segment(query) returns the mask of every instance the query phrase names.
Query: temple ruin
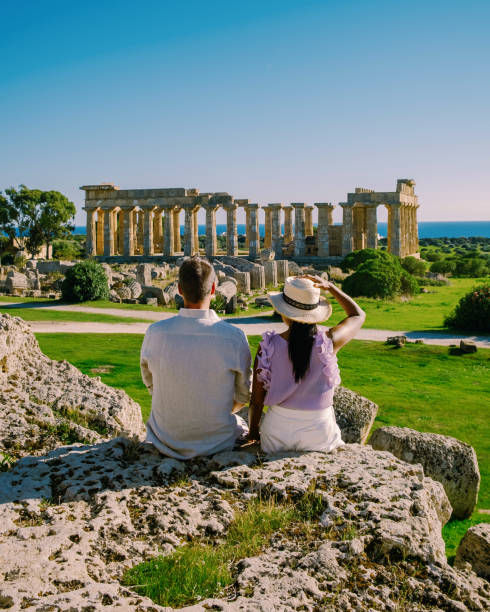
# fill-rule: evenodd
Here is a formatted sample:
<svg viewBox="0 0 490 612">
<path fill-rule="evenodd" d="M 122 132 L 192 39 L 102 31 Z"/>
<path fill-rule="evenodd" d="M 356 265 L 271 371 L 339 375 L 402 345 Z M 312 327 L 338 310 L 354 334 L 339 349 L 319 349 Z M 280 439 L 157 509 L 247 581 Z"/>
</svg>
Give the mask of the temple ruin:
<svg viewBox="0 0 490 612">
<path fill-rule="evenodd" d="M 418 249 L 417 215 L 418 199 L 414 192 L 415 181 L 408 179 L 398 179 L 395 192 L 382 192 L 361 188 L 347 194 L 347 202 L 339 203 L 343 211 L 343 223 L 335 225 L 332 220 L 333 205 L 329 203 L 316 203 L 312 207 L 302 203 L 271 203 L 261 207 L 244 199 L 236 199 L 227 193 L 201 193 L 196 189 L 183 188 L 123 190 L 111 183 L 83 186 L 87 216 L 87 255 L 96 257 L 123 260 L 130 258 L 168 257 L 199 254 L 197 211 L 203 207 L 206 213 L 205 255 L 210 258 L 224 254 L 235 257 L 239 254 L 236 213 L 239 207 L 244 208 L 246 215 L 246 256 L 253 260 L 258 257 L 261 247 L 259 232 L 259 215 L 264 214 L 265 236 L 262 248 L 273 248 L 278 259 L 288 258 L 298 259 L 343 257 L 352 251 L 364 248 L 377 248 L 377 207 L 384 205 L 388 210 L 388 252 L 403 257 L 416 253 Z M 216 229 L 216 212 L 221 206 L 227 213 L 226 252 L 218 252 Z M 181 237 L 180 226 L 180 214 L 183 209 L 185 232 Z M 318 209 L 318 221 L 315 233 L 313 222 L 314 206 Z"/>
</svg>

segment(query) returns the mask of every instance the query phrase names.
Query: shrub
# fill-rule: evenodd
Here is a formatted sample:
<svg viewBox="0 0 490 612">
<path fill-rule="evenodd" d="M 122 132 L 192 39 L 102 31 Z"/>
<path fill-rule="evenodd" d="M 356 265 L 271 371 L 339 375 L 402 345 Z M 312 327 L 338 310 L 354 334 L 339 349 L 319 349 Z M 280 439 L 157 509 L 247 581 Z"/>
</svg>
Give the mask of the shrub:
<svg viewBox="0 0 490 612">
<path fill-rule="evenodd" d="M 444 324 L 450 327 L 466 331 L 473 331 L 490 332 L 490 284 L 485 284 L 474 288 L 471 292 L 461 298 L 453 313 L 445 318 Z"/>
<path fill-rule="evenodd" d="M 211 300 L 210 305 L 210 309 L 211 309 L 217 312 L 224 311 L 226 308 L 226 301 L 224 297 L 220 294 L 215 294 L 214 298 Z"/>
<path fill-rule="evenodd" d="M 417 258 L 413 256 L 408 256 L 403 258 L 401 262 L 402 267 L 411 275 L 423 276 L 425 274 L 427 267 L 427 262 L 422 259 Z"/>
<path fill-rule="evenodd" d="M 76 259 L 80 259 L 84 256 L 84 252 L 83 245 L 79 241 L 71 240 L 59 240 L 53 242 L 52 249 L 52 255 L 53 259 L 71 260 Z"/>
<path fill-rule="evenodd" d="M 417 279 L 404 268 L 401 273 L 400 282 L 400 290 L 403 295 L 411 296 L 416 294 L 420 292 L 420 287 Z"/>
<path fill-rule="evenodd" d="M 109 295 L 108 281 L 103 268 L 100 264 L 93 260 L 87 260 L 77 264 L 71 268 L 67 270 L 62 286 L 62 295 L 64 300 L 71 302 L 78 302 L 90 300 L 97 300 L 108 299 Z"/>
<path fill-rule="evenodd" d="M 360 265 L 369 260 L 380 260 L 387 261 L 394 258 L 393 256 L 385 251 L 377 249 L 361 249 L 350 253 L 344 258 L 340 265 L 341 269 L 345 272 L 349 270 L 357 270 Z"/>
<path fill-rule="evenodd" d="M 346 278 L 342 286 L 343 290 L 350 295 L 354 297 L 359 296 L 386 298 L 391 298 L 399 293 L 401 286 L 401 268 L 392 262 L 378 259 L 369 259 L 359 266 L 355 272 Z"/>
<path fill-rule="evenodd" d="M 456 265 L 454 261 L 451 261 L 447 259 L 442 259 L 432 263 L 430 267 L 430 271 L 434 273 L 446 274 L 450 273 L 454 273 L 456 269 Z"/>
</svg>

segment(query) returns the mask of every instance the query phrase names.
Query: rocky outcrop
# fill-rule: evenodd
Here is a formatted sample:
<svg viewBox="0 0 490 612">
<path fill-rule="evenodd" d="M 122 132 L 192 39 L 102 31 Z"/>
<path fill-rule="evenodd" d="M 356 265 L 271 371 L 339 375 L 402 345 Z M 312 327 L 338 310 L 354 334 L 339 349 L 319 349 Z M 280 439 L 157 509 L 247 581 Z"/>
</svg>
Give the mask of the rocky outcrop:
<svg viewBox="0 0 490 612">
<path fill-rule="evenodd" d="M 142 436 L 144 431 L 139 405 L 128 397 L 124 391 L 111 388 L 102 383 L 99 378 L 92 378 L 83 374 L 68 362 L 55 362 L 42 353 L 34 336 L 25 322 L 18 318 L 13 318 L 8 315 L 0 315 L 0 450 L 15 458 L 28 454 L 42 454 L 61 445 L 76 442 L 91 443 L 124 434 Z"/>
<path fill-rule="evenodd" d="M 315 521 L 315 537 L 308 537 L 302 532 L 278 535 L 260 556 L 237 561 L 233 568 L 236 578 L 234 602 L 221 599 L 204 601 L 194 609 L 251 610 L 327 610 L 396 609 L 485 610 L 490 604 L 490 585 L 470 572 L 455 570 L 446 564 L 441 529 L 452 511 L 441 485 L 425 477 L 420 466 L 410 466 L 389 454 L 375 451 L 368 446 L 348 445 L 332 453 L 283 454 L 260 460 L 252 453 L 230 452 L 182 463 L 159 455 L 149 445 L 118 439 L 88 447 L 73 446 L 55 450 L 43 457 L 26 457 L 0 476 L 0 554 L 3 578 L 0 595 L 14 609 L 36 610 L 100 609 L 104 604 L 126 610 L 164 610 L 144 597 L 140 597 L 118 582 L 126 569 L 158 554 L 167 554 L 190 538 L 224 534 L 239 507 L 256 495 L 299 500 L 305 493 L 318 495 L 322 506 Z"/>
<path fill-rule="evenodd" d="M 378 450 L 387 450 L 404 461 L 414 464 L 418 463 L 422 465 L 426 475 L 441 483 L 445 490 L 453 509 L 453 517 L 460 519 L 468 518 L 472 514 L 477 502 L 480 480 L 480 476 L 476 454 L 471 446 L 451 437 L 430 433 L 423 433 L 406 428 L 390 427 L 386 427 L 375 430 L 370 440 L 372 447 Z"/>
<path fill-rule="evenodd" d="M 364 443 L 368 436 L 378 410 L 378 406 L 375 403 L 352 391 L 343 387 L 338 387 L 335 391 L 333 404 L 337 423 L 341 430 L 343 440 L 347 443 Z"/>
<path fill-rule="evenodd" d="M 460 543 L 457 551 L 454 563 L 456 567 L 463 567 L 468 563 L 476 574 L 490 581 L 490 523 L 482 523 L 469 528 Z"/>
</svg>

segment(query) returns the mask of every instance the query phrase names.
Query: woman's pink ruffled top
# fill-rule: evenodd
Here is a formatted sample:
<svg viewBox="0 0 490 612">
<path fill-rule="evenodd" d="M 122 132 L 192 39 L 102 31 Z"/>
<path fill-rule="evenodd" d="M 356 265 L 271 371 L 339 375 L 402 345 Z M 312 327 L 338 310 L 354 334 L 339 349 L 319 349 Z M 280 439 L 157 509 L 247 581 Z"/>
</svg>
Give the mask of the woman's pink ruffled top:
<svg viewBox="0 0 490 612">
<path fill-rule="evenodd" d="M 288 342 L 278 334 L 271 332 L 264 333 L 260 346 L 260 353 L 258 359 L 257 376 L 266 390 L 265 404 L 269 406 L 276 405 L 295 410 L 314 410 L 327 408 L 333 404 L 334 388 L 340 384 L 340 376 L 336 354 L 334 353 L 332 340 L 323 330 L 319 330 L 316 335 L 311 355 L 310 365 L 305 377 L 296 383 L 294 377 L 292 365 L 288 354 Z"/>
</svg>

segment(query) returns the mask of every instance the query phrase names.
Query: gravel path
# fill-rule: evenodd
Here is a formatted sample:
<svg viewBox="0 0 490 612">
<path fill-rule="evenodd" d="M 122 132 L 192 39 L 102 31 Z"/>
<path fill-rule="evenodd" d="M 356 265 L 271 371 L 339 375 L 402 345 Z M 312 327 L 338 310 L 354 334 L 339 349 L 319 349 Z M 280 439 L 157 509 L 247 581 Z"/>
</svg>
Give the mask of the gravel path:
<svg viewBox="0 0 490 612">
<path fill-rule="evenodd" d="M 145 323 L 114 323 L 80 322 L 61 322 L 40 321 L 29 323 L 34 332 L 65 333 L 129 333 L 144 334 L 149 325 Z M 480 348 L 490 348 L 490 336 L 470 336 L 432 332 L 401 331 L 369 329 L 361 329 L 355 339 L 364 340 L 385 341 L 388 336 L 399 335 L 406 335 L 409 340 L 413 341 L 417 339 L 423 340 L 425 344 L 437 345 L 441 346 L 458 345 L 461 339 L 473 340 Z M 284 323 L 265 321 L 259 317 L 238 317 L 226 320 L 230 324 L 235 325 L 241 329 L 248 335 L 260 335 L 266 331 L 272 331 L 282 332 L 285 328 Z M 162 315 L 160 319 L 175 315 L 167 313 L 150 313 L 156 315 Z"/>
</svg>

